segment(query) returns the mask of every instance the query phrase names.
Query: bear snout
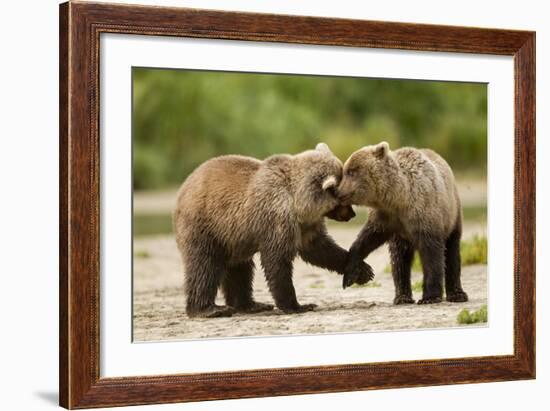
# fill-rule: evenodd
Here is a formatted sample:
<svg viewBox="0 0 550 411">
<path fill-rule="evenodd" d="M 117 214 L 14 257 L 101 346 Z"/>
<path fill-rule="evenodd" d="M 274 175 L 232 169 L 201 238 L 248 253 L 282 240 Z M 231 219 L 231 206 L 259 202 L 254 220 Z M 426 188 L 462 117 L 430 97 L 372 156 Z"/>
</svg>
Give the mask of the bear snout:
<svg viewBox="0 0 550 411">
<path fill-rule="evenodd" d="M 351 201 L 353 193 L 352 185 L 348 180 L 344 179 L 343 179 L 340 184 L 336 190 L 336 195 L 342 205 L 351 205 Z"/>
<path fill-rule="evenodd" d="M 346 206 L 350 206 L 351 204 L 352 196 L 353 192 L 343 192 L 340 190 L 338 190 L 336 194 L 337 197 L 341 205 L 345 207 Z"/>
<path fill-rule="evenodd" d="M 351 205 L 338 205 L 333 209 L 326 214 L 326 218 L 327 217 L 336 221 L 345 222 L 349 221 L 356 216 L 356 215 Z"/>
</svg>

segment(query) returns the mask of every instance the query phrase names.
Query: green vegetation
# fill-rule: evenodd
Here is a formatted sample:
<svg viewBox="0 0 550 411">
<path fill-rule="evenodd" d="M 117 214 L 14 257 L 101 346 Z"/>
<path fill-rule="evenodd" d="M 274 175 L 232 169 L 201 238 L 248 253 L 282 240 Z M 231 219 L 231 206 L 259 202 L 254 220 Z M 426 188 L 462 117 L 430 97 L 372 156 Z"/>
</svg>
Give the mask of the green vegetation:
<svg viewBox="0 0 550 411">
<path fill-rule="evenodd" d="M 235 153 L 262 158 L 278 153 L 295 153 L 312 148 L 320 141 L 325 141 L 340 159 L 345 160 L 350 153 L 363 146 L 385 140 L 394 148 L 408 145 L 433 148 L 446 158 L 457 176 L 466 176 L 470 179 L 485 178 L 487 150 L 487 84 L 409 80 L 219 72 L 133 68 L 133 174 L 134 190 L 153 190 L 177 187 L 199 164 L 214 156 Z M 167 212 L 134 215 L 133 228 L 134 236 L 172 233 L 171 215 Z M 348 223 L 339 223 L 327 219 L 328 224 L 335 227 L 357 227 L 364 224 L 368 217 L 366 209 L 355 207 L 357 216 Z M 464 207 L 465 220 L 486 221 L 486 206 Z M 413 269 L 420 270 L 420 264 L 416 257 Z"/>
<path fill-rule="evenodd" d="M 445 157 L 456 172 L 484 177 L 486 170 L 487 146 L 487 84 L 428 81 L 216 72 L 133 68 L 133 165 L 135 189 L 154 189 L 179 185 L 194 168 L 211 157 L 223 154 L 234 153 L 264 158 L 275 153 L 293 153 L 312 148 L 318 141 L 325 141 L 342 160 L 358 148 L 386 139 L 393 148 L 408 145 L 433 148 Z"/>
<path fill-rule="evenodd" d="M 464 266 L 478 264 L 487 264 L 487 238 L 483 236 L 474 235 L 470 240 L 462 240 L 460 245 L 461 253 L 461 264 Z M 412 271 L 422 271 L 420 259 L 416 251 L 412 265 Z M 391 265 L 388 264 L 384 269 L 384 272 L 391 273 Z"/>
<path fill-rule="evenodd" d="M 133 236 L 142 236 L 162 234 L 172 233 L 172 218 L 170 214 L 134 214 L 133 219 Z"/>
<path fill-rule="evenodd" d="M 151 255 L 150 254 L 147 250 L 138 250 L 134 252 L 134 256 L 138 258 L 150 258 Z"/>
<path fill-rule="evenodd" d="M 412 288 L 411 286 L 413 292 L 422 292 L 423 288 L 423 281 L 421 280 L 417 281 L 416 281 L 412 284 Z"/>
<path fill-rule="evenodd" d="M 483 264 L 487 264 L 487 238 L 484 236 L 481 237 L 476 235 L 468 241 L 461 241 L 461 257 L 462 265 Z"/>
<path fill-rule="evenodd" d="M 457 319 L 457 323 L 462 324 L 487 323 L 488 318 L 487 305 L 483 305 L 479 310 L 470 312 L 468 309 L 464 309 L 458 314 Z"/>
</svg>

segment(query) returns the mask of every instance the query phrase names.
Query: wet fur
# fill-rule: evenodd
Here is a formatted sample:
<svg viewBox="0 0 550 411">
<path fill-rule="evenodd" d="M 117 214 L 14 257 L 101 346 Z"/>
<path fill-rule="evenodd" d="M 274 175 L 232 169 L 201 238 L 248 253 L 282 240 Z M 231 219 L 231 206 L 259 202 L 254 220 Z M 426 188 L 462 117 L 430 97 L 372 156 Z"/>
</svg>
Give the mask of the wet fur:
<svg viewBox="0 0 550 411">
<path fill-rule="evenodd" d="M 406 148 L 390 151 L 386 142 L 378 145 L 366 147 L 352 154 L 344 166 L 344 176 L 338 189 L 339 195 L 346 201 L 370 207 L 369 219 L 350 249 L 350 266 L 365 258 L 378 247 L 387 242 L 390 248 L 392 271 L 395 287 L 394 304 L 413 303 L 410 275 L 414 251 L 418 249 L 423 269 L 423 295 L 418 304 L 442 302 L 444 282 L 447 300 L 455 302 L 467 301 L 467 296 L 461 286 L 460 243 L 462 228 L 462 214 L 460 202 L 452 171 L 446 162 L 435 152 L 425 149 Z"/>
</svg>

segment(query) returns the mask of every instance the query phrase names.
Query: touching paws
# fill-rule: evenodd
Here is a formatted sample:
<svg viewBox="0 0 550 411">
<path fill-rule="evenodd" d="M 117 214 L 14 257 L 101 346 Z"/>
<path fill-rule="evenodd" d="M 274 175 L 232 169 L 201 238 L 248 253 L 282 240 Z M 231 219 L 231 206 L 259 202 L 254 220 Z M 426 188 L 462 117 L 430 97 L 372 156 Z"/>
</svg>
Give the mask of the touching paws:
<svg viewBox="0 0 550 411">
<path fill-rule="evenodd" d="M 354 284 L 361 285 L 365 284 L 370 281 L 374 278 L 374 273 L 370 265 L 361 260 L 357 260 L 352 259 L 348 263 L 345 270 L 343 278 L 343 287 L 344 289 Z"/>
</svg>

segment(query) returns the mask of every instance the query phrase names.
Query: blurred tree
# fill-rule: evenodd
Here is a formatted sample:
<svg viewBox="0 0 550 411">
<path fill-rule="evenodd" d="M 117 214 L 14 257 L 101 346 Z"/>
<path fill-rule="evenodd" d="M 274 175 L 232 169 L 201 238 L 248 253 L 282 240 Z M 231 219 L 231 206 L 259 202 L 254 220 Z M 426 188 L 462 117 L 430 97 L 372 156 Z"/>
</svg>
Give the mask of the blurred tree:
<svg viewBox="0 0 550 411">
<path fill-rule="evenodd" d="M 136 189 L 151 189 L 177 185 L 196 167 L 207 159 L 218 155 L 235 153 L 263 158 L 275 153 L 294 153 L 311 148 L 319 141 L 325 141 L 343 161 L 350 153 L 363 146 L 385 140 L 394 148 L 406 145 L 433 148 L 446 158 L 454 169 L 461 172 L 485 174 L 487 153 L 487 89 L 485 84 L 339 77 L 239 73 L 133 68 L 133 104 L 134 184 Z"/>
</svg>

